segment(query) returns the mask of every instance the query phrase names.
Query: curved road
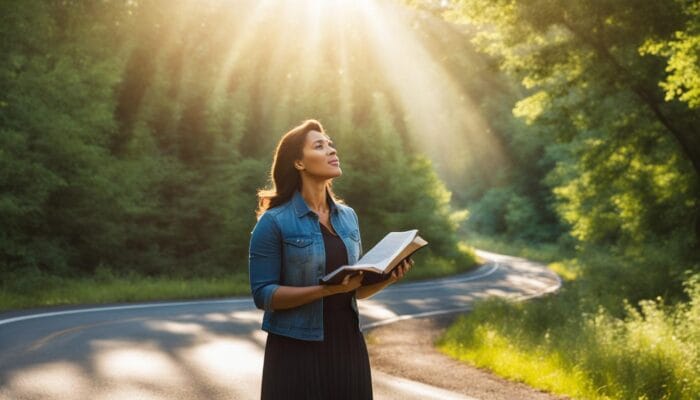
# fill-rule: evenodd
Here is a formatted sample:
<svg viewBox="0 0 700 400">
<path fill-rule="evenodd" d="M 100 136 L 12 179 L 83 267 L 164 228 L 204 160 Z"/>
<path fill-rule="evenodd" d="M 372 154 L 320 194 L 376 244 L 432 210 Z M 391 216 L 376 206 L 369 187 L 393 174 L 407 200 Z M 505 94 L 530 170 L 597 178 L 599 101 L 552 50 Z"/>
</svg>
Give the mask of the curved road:
<svg viewBox="0 0 700 400">
<path fill-rule="evenodd" d="M 91 308 L 57 308 L 0 314 L 0 399 L 207 399 L 258 399 L 266 334 L 259 329 L 262 316 L 249 297 L 224 300 L 174 302 L 106 306 Z M 404 319 L 470 310 L 476 300 L 492 296 L 500 296 L 521 300 L 555 291 L 562 285 L 559 277 L 541 265 L 523 259 L 477 251 L 488 263 L 466 274 L 424 282 L 395 285 L 369 299 L 359 301 L 362 330 Z M 374 392 L 377 399 L 469 399 L 462 396 L 423 384 L 373 371 Z"/>
</svg>

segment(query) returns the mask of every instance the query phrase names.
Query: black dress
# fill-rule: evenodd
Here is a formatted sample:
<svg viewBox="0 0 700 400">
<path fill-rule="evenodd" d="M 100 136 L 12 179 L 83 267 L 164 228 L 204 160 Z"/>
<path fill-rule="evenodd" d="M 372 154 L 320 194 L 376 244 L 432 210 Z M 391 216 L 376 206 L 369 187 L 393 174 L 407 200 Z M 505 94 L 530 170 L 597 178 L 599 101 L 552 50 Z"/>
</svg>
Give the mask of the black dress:
<svg viewBox="0 0 700 400">
<path fill-rule="evenodd" d="M 350 305 L 355 292 L 350 292 L 323 297 L 324 341 L 303 341 L 271 333 L 267 337 L 264 361 L 261 396 L 262 400 L 273 399 L 303 399 L 313 400 L 338 399 L 359 400 L 372 399 L 372 386 L 369 359 L 364 338 L 358 327 L 357 315 Z M 348 263 L 345 245 L 339 237 L 332 233 L 321 223 L 326 255 L 326 274 Z"/>
</svg>

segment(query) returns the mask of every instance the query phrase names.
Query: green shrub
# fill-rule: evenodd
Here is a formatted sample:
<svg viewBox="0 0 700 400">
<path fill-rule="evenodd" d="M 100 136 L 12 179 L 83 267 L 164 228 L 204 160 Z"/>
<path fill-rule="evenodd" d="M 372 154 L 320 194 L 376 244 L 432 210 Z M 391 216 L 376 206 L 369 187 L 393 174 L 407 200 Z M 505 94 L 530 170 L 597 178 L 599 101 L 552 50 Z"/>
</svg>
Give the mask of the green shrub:
<svg viewBox="0 0 700 400">
<path fill-rule="evenodd" d="M 662 296 L 633 303 L 616 295 L 615 291 L 622 281 L 609 278 L 630 279 L 621 272 L 613 273 L 620 260 L 607 261 L 608 273 L 595 279 L 585 277 L 565 284 L 557 295 L 516 304 L 502 299 L 491 299 L 478 304 L 473 312 L 460 318 L 439 341 L 438 346 L 449 355 L 492 369 L 500 374 L 549 391 L 587 399 L 693 399 L 700 390 L 700 274 L 688 275 L 684 283 L 684 295 L 688 300 L 669 303 Z M 602 259 L 591 258 L 588 271 L 602 271 Z M 621 293 L 633 293 L 633 288 L 623 288 Z M 643 286 L 647 281 L 640 278 L 638 282 Z M 648 292 L 648 288 L 641 287 L 642 292 Z"/>
</svg>

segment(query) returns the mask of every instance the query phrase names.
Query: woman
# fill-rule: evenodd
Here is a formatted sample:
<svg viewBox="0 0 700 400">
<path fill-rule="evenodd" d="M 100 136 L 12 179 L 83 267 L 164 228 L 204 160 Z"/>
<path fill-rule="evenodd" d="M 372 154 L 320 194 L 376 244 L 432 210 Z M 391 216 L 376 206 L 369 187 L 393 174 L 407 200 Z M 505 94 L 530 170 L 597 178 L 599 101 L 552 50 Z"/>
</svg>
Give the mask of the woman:
<svg viewBox="0 0 700 400">
<path fill-rule="evenodd" d="M 261 328 L 268 332 L 264 362 L 261 394 L 263 399 L 372 399 L 370 365 L 365 342 L 360 329 L 356 298 L 367 298 L 403 277 L 413 262 L 406 259 L 386 280 L 369 282 L 361 273 L 345 277 L 342 283 L 335 285 L 319 285 L 319 278 L 341 266 L 355 263 L 362 253 L 361 240 L 357 216 L 354 210 L 336 198 L 331 188 L 333 179 L 342 174 L 336 149 L 318 121 L 307 120 L 284 135 L 279 142 L 274 156 L 271 173 L 273 189 L 259 191 L 258 221 L 252 232 L 249 256 L 250 285 L 256 306 L 265 311 Z"/>
</svg>

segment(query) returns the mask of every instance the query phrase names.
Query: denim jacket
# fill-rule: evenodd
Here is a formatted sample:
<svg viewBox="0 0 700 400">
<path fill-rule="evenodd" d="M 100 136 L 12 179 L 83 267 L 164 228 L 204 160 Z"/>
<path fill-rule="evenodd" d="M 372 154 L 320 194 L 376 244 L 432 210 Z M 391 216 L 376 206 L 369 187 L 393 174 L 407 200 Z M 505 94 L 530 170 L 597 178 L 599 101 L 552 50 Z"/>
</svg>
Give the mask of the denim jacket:
<svg viewBox="0 0 700 400">
<path fill-rule="evenodd" d="M 295 191 L 291 200 L 284 204 L 267 210 L 258 220 L 251 234 L 249 253 L 249 273 L 251 290 L 256 307 L 265 311 L 263 316 L 262 329 L 268 332 L 304 340 L 323 341 L 323 303 L 321 299 L 293 308 L 273 311 L 271 304 L 273 294 L 280 285 L 293 286 L 311 286 L 319 284 L 319 279 L 325 275 L 325 249 L 318 216 L 310 210 L 299 191 Z M 343 204 L 336 203 L 328 196 L 330 211 L 330 219 L 334 229 L 344 243 L 347 251 L 348 260 L 351 265 L 357 262 L 362 252 L 361 240 L 357 215 L 353 209 Z M 352 307 L 357 314 L 357 299 L 353 296 Z"/>
</svg>

